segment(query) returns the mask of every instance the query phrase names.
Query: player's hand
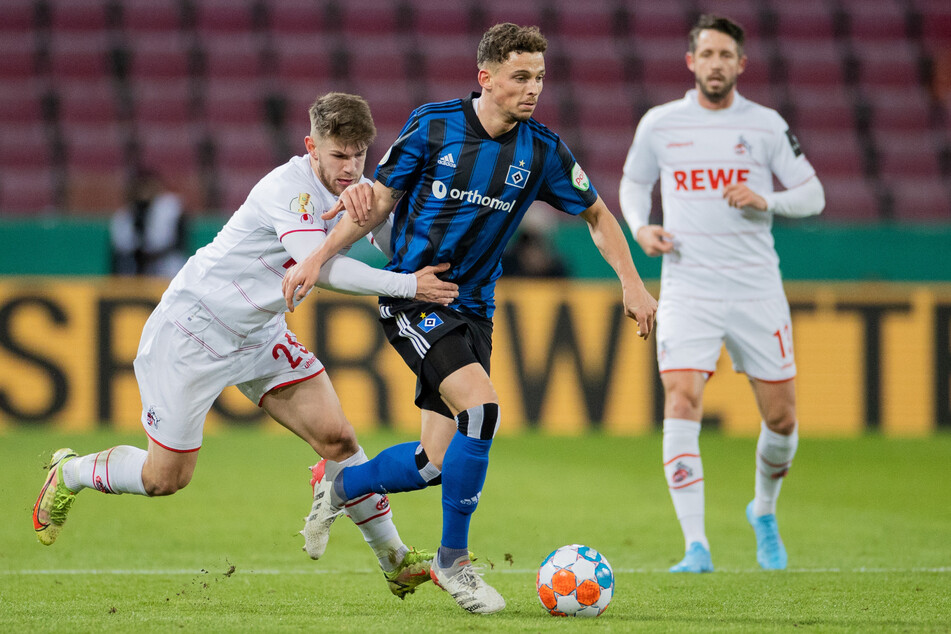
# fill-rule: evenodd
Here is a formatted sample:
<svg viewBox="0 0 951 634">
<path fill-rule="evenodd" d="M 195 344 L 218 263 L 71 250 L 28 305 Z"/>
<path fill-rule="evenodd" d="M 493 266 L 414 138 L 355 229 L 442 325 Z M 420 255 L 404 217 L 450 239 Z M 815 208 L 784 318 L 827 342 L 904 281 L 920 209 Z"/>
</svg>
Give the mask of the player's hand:
<svg viewBox="0 0 951 634">
<path fill-rule="evenodd" d="M 458 286 L 453 283 L 444 281 L 438 278 L 437 274 L 447 271 L 450 267 L 449 263 L 442 263 L 435 266 L 428 266 L 416 272 L 417 284 L 416 300 L 437 303 L 447 306 L 458 296 Z"/>
<path fill-rule="evenodd" d="M 638 326 L 637 335 L 646 340 L 654 328 L 658 303 L 642 283 L 637 287 L 630 290 L 624 289 L 623 301 L 626 315 L 635 320 Z"/>
<path fill-rule="evenodd" d="M 305 260 L 290 267 L 283 278 L 282 289 L 288 311 L 293 312 L 295 303 L 303 299 L 316 284 L 322 264 L 315 249 Z"/>
<path fill-rule="evenodd" d="M 753 191 L 746 185 L 742 183 L 735 183 L 729 185 L 724 188 L 723 197 L 730 206 L 738 209 L 747 208 L 763 211 L 767 211 L 767 202 L 763 197 Z"/>
<path fill-rule="evenodd" d="M 356 183 L 346 188 L 332 207 L 321 215 L 321 219 L 328 220 L 332 219 L 342 210 L 346 210 L 352 220 L 360 226 L 365 225 L 368 219 L 373 201 L 373 187 L 368 183 Z"/>
<path fill-rule="evenodd" d="M 674 248 L 673 240 L 674 236 L 659 225 L 645 225 L 640 228 L 635 236 L 638 243 L 647 256 L 654 257 L 668 253 Z"/>
</svg>

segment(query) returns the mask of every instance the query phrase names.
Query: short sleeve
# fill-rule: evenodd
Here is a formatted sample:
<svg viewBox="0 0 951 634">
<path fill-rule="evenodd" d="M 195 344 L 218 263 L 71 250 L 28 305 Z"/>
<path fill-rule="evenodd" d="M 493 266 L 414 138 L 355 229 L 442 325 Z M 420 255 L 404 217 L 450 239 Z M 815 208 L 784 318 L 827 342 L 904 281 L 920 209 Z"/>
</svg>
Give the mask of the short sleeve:
<svg viewBox="0 0 951 634">
<path fill-rule="evenodd" d="M 418 111 L 414 111 L 402 130 L 398 138 L 383 156 L 375 171 L 375 178 L 382 184 L 394 190 L 405 191 L 406 187 L 412 176 L 418 173 L 422 168 L 425 156 L 425 140 L 423 136 Z"/>
<path fill-rule="evenodd" d="M 574 215 L 578 215 L 590 207 L 597 201 L 598 193 L 582 168 L 566 145 L 559 139 L 554 151 L 550 152 L 546 162 L 543 182 L 537 198 L 559 210 Z"/>
<path fill-rule="evenodd" d="M 294 191 L 290 189 L 280 188 L 284 191 L 275 191 L 273 196 L 263 202 L 261 208 L 274 228 L 278 238 L 282 240 L 290 234 L 322 232 L 325 236 L 329 229 L 327 221 L 322 220 L 320 216 L 326 210 L 319 197 L 313 191 Z"/>
</svg>

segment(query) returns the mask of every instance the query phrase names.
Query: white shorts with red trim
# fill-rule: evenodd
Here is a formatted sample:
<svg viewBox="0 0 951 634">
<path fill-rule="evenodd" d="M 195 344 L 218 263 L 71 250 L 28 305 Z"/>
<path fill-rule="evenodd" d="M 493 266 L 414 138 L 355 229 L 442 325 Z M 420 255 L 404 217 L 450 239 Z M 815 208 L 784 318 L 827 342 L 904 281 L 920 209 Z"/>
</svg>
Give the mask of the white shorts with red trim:
<svg viewBox="0 0 951 634">
<path fill-rule="evenodd" d="M 715 371 L 721 348 L 725 345 L 731 359 L 734 370 L 763 381 L 780 382 L 795 378 L 796 372 L 789 305 L 784 296 L 760 300 L 729 300 L 723 301 L 677 297 L 666 297 L 662 294 L 657 315 L 657 354 L 659 370 L 663 373 L 678 370 L 695 370 L 711 374 Z"/>
<path fill-rule="evenodd" d="M 151 439 L 164 448 L 180 452 L 195 451 L 201 447 L 204 421 L 214 401 L 227 386 L 235 385 L 249 399 L 260 406 L 263 397 L 271 390 L 311 378 L 323 371 L 324 367 L 314 354 L 301 345 L 282 319 L 273 329 L 237 340 L 234 335 L 220 328 L 212 321 L 176 318 L 168 314 L 160 307 L 149 318 L 143 330 L 134 366 L 142 403 L 142 425 Z"/>
</svg>

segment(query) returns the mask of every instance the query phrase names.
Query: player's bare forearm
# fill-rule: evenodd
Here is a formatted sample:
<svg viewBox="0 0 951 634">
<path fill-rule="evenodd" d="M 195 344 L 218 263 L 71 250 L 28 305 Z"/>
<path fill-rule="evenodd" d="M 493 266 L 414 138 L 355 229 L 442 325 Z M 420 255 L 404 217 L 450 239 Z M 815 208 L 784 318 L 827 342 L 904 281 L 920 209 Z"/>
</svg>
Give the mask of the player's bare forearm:
<svg viewBox="0 0 951 634">
<path fill-rule="evenodd" d="M 634 264 L 624 235 L 618 222 L 600 199 L 580 216 L 586 221 L 593 240 L 605 260 L 614 270 L 621 282 L 625 313 L 638 323 L 638 336 L 646 338 L 653 329 L 654 321 L 658 303 L 647 290 Z"/>
<path fill-rule="evenodd" d="M 615 272 L 620 280 L 623 287 L 633 284 L 642 284 L 632 259 L 620 225 L 604 204 L 599 197 L 597 202 L 580 215 L 586 221 L 592 240 L 599 250 L 602 256 Z"/>
</svg>

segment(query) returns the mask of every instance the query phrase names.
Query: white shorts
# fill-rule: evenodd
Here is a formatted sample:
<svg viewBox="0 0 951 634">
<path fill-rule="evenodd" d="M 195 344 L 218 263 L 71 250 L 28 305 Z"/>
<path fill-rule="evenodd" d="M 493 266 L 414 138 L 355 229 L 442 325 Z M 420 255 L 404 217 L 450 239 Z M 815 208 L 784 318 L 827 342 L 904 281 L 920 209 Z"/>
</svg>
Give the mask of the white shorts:
<svg viewBox="0 0 951 634">
<path fill-rule="evenodd" d="M 657 356 L 660 373 L 677 370 L 695 370 L 711 374 L 715 371 L 721 349 L 724 344 L 730 356 L 734 370 L 763 381 L 780 382 L 794 378 L 796 374 L 789 305 L 784 296 L 762 300 L 739 300 L 721 301 L 662 296 L 657 313 Z"/>
<path fill-rule="evenodd" d="M 243 394 L 260 406 L 264 395 L 275 388 L 299 382 L 318 375 L 324 368 L 320 361 L 296 340 L 285 324 L 271 332 L 250 336 L 235 345 L 228 341 L 228 333 L 217 330 L 214 322 L 197 329 L 191 322 L 187 327 L 176 321 L 159 308 L 149 318 L 143 330 L 134 366 L 142 402 L 142 424 L 148 436 L 163 448 L 179 452 L 197 451 L 201 446 L 204 421 L 214 401 L 227 386 L 236 385 Z"/>
</svg>

